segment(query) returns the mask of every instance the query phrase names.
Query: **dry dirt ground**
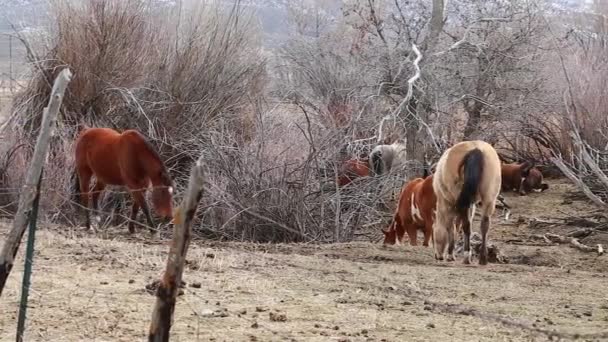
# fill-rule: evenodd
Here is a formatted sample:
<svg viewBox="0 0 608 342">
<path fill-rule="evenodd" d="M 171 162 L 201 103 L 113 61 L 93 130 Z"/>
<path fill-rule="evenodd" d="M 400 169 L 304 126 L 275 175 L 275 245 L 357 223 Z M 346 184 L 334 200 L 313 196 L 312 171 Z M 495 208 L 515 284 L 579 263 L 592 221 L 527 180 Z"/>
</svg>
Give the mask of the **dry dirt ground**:
<svg viewBox="0 0 608 342">
<path fill-rule="evenodd" d="M 607 256 L 581 252 L 566 245 L 551 245 L 531 239 L 532 235 L 550 231 L 561 234 L 577 228 L 562 226 L 531 228 L 526 222 L 532 218 L 552 219 L 570 216 L 581 216 L 593 210 L 585 200 L 565 200 L 565 193 L 573 187 L 557 179 L 547 192 L 523 197 L 508 195 L 506 200 L 514 207 L 510 223 L 496 217 L 489 237 L 512 262 L 481 267 L 436 262 L 430 248 L 404 246 L 383 248 L 379 243 L 358 243 L 323 245 L 268 245 L 195 241 L 189 250 L 183 295 L 178 298 L 171 341 L 541 341 L 549 339 L 544 335 L 503 321 L 524 322 L 530 328 L 585 334 L 608 331 Z M 148 241 L 145 231 L 129 238 L 125 227 L 111 229 L 106 239 L 83 233 L 81 229 L 46 225 L 38 233 L 25 341 L 145 341 L 154 298 L 145 287 L 160 276 L 168 249 L 165 241 Z M 14 341 L 23 264 L 23 245 L 0 303 L 0 341 Z M 597 233 L 583 240 L 587 244 L 608 240 L 605 233 Z M 0 236 L 6 236 L 9 222 L 3 222 Z M 580 340 L 600 341 L 608 338 L 589 337 Z"/>
</svg>

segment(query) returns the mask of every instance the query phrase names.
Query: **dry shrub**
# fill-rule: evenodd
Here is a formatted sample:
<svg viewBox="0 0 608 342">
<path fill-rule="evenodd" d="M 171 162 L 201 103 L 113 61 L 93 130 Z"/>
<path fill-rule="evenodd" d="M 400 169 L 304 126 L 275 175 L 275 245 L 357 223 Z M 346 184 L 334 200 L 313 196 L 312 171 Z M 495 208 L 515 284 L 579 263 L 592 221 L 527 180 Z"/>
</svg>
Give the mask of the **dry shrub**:
<svg viewBox="0 0 608 342">
<path fill-rule="evenodd" d="M 109 127 L 117 129 L 137 128 L 156 145 L 180 188 L 186 179 L 191 163 L 197 158 L 204 143 L 210 142 L 211 131 L 227 131 L 238 136 L 238 144 L 243 144 L 251 125 L 246 116 L 241 115 L 252 97 L 259 96 L 265 65 L 261 56 L 258 35 L 251 16 L 239 7 L 225 8 L 220 5 L 202 5 L 199 1 L 185 2 L 168 13 L 165 8 L 154 8 L 145 2 L 134 0 L 95 0 L 81 1 L 60 0 L 50 3 L 51 26 L 44 34 L 25 40 L 30 50 L 29 59 L 33 66 L 32 76 L 24 90 L 14 98 L 11 119 L 5 130 L 14 133 L 12 146 L 23 140 L 29 144 L 21 157 L 27 159 L 37 135 L 43 107 L 47 105 L 53 79 L 65 65 L 76 74 L 69 86 L 61 111 L 59 128 L 50 150 L 51 169 L 47 175 L 55 187 L 68 197 L 73 174 L 65 171 L 73 169 L 72 153 L 75 134 L 83 125 Z M 45 196 L 43 207 L 64 209 L 59 199 Z M 19 179 L 24 173 L 24 168 L 11 165 L 12 178 Z"/>
<path fill-rule="evenodd" d="M 298 95 L 303 107 L 284 108 L 264 101 L 264 85 L 268 80 L 258 32 L 250 15 L 236 5 L 230 8 L 208 5 L 195 1 L 170 9 L 152 9 L 140 1 L 88 0 L 79 5 L 67 0 L 53 2 L 51 8 L 53 26 L 49 34 L 28 41 L 32 52 L 29 57 L 36 67 L 27 88 L 14 99 L 12 119 L 8 127 L 14 132 L 13 142 L 22 141 L 29 143 L 11 166 L 9 176 L 20 180 L 39 127 L 42 109 L 47 103 L 52 81 L 63 66 L 69 66 L 75 75 L 63 104 L 57 136 L 53 140 L 45 173 L 45 194 L 42 205 L 46 214 L 64 222 L 82 222 L 82 217 L 72 215 L 79 206 L 74 204 L 73 173 L 73 154 L 74 135 L 83 125 L 112 127 L 118 129 L 137 128 L 156 145 L 176 182 L 178 193 L 184 188 L 192 162 L 203 154 L 207 163 L 207 188 L 199 215 L 202 224 L 195 230 L 207 236 L 254 241 L 347 241 L 362 233 L 361 227 L 385 225 L 392 214 L 378 205 L 387 197 L 384 185 L 391 176 L 363 179 L 355 185 L 336 191 L 334 178 L 346 142 L 354 140 L 371 131 L 376 118 L 328 124 L 328 113 L 347 112 L 351 109 L 357 114 L 364 104 L 357 89 L 346 89 L 360 82 L 353 62 L 333 54 L 320 64 L 314 51 L 300 50 L 307 63 L 298 70 L 298 77 L 314 72 L 307 82 L 326 88 Z M 109 190 L 100 200 L 100 210 L 110 213 L 115 210 L 127 217 L 130 198 L 122 191 Z"/>
<path fill-rule="evenodd" d="M 379 206 L 386 194 L 379 190 L 388 177 L 366 178 L 359 179 L 349 186 L 336 190 L 334 178 L 320 173 L 326 159 L 337 160 L 338 149 L 315 135 L 309 135 L 315 128 L 302 126 L 303 130 L 286 130 L 282 125 L 271 125 L 272 119 L 264 105 L 260 106 L 256 121 L 254 139 L 248 144 L 238 149 L 234 147 L 234 138 L 227 135 L 215 136 L 216 141 L 204 149 L 209 170 L 208 191 L 203 201 L 201 233 L 206 236 L 260 242 L 294 241 L 307 242 L 349 241 L 362 235 L 367 239 L 376 235 L 379 227 L 385 225 L 390 218 L 390 212 Z M 290 149 L 283 153 L 276 150 L 275 137 L 286 134 L 293 144 L 284 146 Z M 303 114 L 283 112 L 298 122 Z M 334 172 L 338 163 L 329 166 Z"/>
</svg>

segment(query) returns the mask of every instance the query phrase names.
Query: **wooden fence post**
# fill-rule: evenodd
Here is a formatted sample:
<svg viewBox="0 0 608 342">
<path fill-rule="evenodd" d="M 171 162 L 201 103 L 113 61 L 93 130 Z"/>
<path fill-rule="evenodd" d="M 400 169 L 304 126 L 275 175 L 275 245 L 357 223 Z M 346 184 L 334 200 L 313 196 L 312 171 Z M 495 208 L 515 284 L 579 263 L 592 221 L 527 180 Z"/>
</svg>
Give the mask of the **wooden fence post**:
<svg viewBox="0 0 608 342">
<path fill-rule="evenodd" d="M 0 297 L 5 286 L 6 282 L 14 264 L 14 259 L 17 253 L 21 241 L 28 224 L 29 216 L 36 194 L 36 188 L 41 172 L 44 163 L 46 159 L 48 150 L 50 137 L 52 136 L 55 122 L 68 84 L 71 79 L 72 74 L 68 67 L 57 76 L 52 89 L 49 103 L 43 112 L 43 118 L 31 162 L 27 172 L 26 178 L 19 201 L 18 209 L 14 219 L 12 228 L 5 242 L 0 255 Z"/>
<path fill-rule="evenodd" d="M 148 339 L 149 342 L 164 342 L 169 341 L 170 330 L 177 296 L 181 282 L 186 255 L 190 241 L 192 224 L 195 213 L 203 193 L 204 181 L 203 157 L 201 156 L 196 163 L 191 172 L 188 187 L 182 202 L 175 212 L 173 220 L 174 226 L 173 237 L 168 256 L 165 271 L 156 293 L 157 298 L 153 312 Z"/>
<path fill-rule="evenodd" d="M 20 302 L 16 338 L 16 342 L 24 342 L 24 337 L 25 325 L 29 292 L 31 281 L 31 276 L 33 263 L 35 244 L 35 239 L 36 225 L 38 213 L 40 194 L 41 185 L 43 177 L 43 169 L 41 172 L 36 188 L 36 196 L 33 203 L 32 210 L 30 214 L 29 221 L 28 239 L 26 249 L 22 286 L 21 300 Z"/>
</svg>

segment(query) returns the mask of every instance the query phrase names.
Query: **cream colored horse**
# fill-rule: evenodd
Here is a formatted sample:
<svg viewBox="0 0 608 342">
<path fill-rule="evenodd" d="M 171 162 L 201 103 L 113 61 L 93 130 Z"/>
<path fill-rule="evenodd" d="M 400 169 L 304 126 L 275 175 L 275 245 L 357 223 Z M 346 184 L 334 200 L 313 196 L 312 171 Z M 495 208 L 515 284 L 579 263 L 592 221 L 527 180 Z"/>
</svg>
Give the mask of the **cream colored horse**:
<svg viewBox="0 0 608 342">
<path fill-rule="evenodd" d="M 443 260 L 447 244 L 447 261 L 454 261 L 454 245 L 455 227 L 462 226 L 464 241 L 465 264 L 471 263 L 472 253 L 470 247 L 471 224 L 475 209 L 475 203 L 481 202 L 481 219 L 480 230 L 482 238 L 482 243 L 479 255 L 479 265 L 487 265 L 487 236 L 490 226 L 490 218 L 494 213 L 496 201 L 501 189 L 501 162 L 494 148 L 486 142 L 477 140 L 460 142 L 445 151 L 438 161 L 433 181 L 433 186 L 437 199 L 437 207 L 436 218 L 433 230 L 433 242 L 436 260 Z"/>
<path fill-rule="evenodd" d="M 406 143 L 404 139 L 390 144 L 384 144 L 375 146 L 369 155 L 369 161 L 371 170 L 373 171 L 375 175 L 382 175 L 394 170 L 398 170 L 405 164 L 407 155 L 406 152 Z"/>
</svg>

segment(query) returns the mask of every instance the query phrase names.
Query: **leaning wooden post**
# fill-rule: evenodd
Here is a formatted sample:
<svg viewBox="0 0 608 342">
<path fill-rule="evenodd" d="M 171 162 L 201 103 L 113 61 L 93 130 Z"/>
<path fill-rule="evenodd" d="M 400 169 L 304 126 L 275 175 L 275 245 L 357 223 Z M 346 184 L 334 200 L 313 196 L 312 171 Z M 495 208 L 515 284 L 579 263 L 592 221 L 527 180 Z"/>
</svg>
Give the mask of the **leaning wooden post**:
<svg viewBox="0 0 608 342">
<path fill-rule="evenodd" d="M 164 274 L 156 293 L 157 298 L 152 317 L 149 333 L 148 342 L 164 342 L 169 341 L 169 336 L 174 309 L 185 262 L 186 255 L 190 240 L 191 234 L 191 228 L 196 210 L 201 198 L 203 192 L 204 182 L 203 157 L 201 156 L 196 163 L 191 172 L 188 187 L 181 205 L 175 211 L 173 220 L 174 226 L 172 243 L 171 244 Z"/>
<path fill-rule="evenodd" d="M 5 242 L 0 255 L 0 297 L 14 263 L 14 259 L 18 251 L 19 246 L 27 226 L 29 217 L 33 202 L 36 196 L 36 188 L 41 172 L 43 165 L 46 160 L 50 137 L 52 136 L 55 123 L 64 95 L 67 86 L 71 79 L 72 74 L 69 68 L 65 68 L 57 77 L 54 83 L 48 105 L 43 112 L 43 119 L 40 127 L 40 131 L 33 154 L 19 201 L 18 209 L 13 222 L 13 226 Z"/>
</svg>

